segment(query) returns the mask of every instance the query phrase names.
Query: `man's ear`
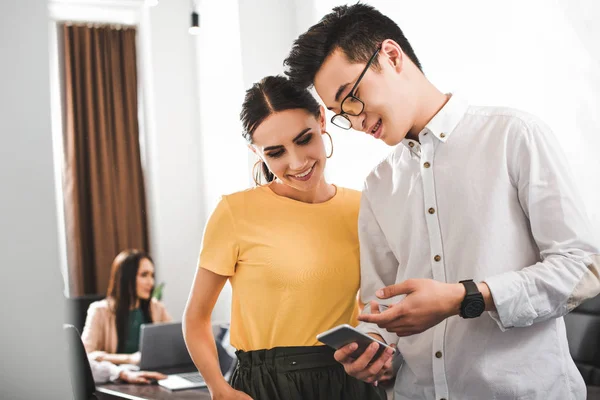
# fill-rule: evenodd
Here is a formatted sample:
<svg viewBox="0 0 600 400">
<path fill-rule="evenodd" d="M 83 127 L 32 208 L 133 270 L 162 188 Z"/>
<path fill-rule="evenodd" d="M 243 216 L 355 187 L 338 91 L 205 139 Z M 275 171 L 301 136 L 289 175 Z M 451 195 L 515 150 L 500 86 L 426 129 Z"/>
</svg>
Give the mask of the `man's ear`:
<svg viewBox="0 0 600 400">
<path fill-rule="evenodd" d="M 401 72 L 403 68 L 404 54 L 399 44 L 393 40 L 387 39 L 382 42 L 380 54 L 384 56 L 386 61 L 398 72 Z"/>
<path fill-rule="evenodd" d="M 320 111 L 319 122 L 321 129 L 322 133 L 326 131 L 326 119 L 325 108 L 321 105 L 320 107 Z"/>
</svg>

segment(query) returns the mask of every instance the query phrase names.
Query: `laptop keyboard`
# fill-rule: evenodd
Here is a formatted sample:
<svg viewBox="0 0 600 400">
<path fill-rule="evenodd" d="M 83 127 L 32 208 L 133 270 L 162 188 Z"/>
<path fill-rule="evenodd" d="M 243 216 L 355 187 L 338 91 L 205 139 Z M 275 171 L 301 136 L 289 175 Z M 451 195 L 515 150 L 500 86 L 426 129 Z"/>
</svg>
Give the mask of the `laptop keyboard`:
<svg viewBox="0 0 600 400">
<path fill-rule="evenodd" d="M 192 373 L 187 373 L 177 374 L 177 376 L 178 376 L 189 381 L 193 383 L 204 383 L 205 381 L 201 375 L 197 372 L 190 372 Z"/>
</svg>

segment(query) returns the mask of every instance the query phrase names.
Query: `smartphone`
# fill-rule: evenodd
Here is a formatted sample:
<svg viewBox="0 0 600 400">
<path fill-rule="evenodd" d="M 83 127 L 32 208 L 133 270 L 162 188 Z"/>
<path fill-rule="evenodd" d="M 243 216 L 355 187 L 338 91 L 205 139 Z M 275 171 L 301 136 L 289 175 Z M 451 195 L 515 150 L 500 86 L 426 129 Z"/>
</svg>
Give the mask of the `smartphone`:
<svg viewBox="0 0 600 400">
<path fill-rule="evenodd" d="M 375 342 L 379 344 L 379 349 L 373 357 L 372 360 L 377 360 L 385 350 L 389 348 L 396 351 L 391 347 L 382 342 L 375 339 L 370 336 L 359 331 L 353 327 L 347 324 L 343 324 L 335 327 L 327 331 L 317 335 L 317 339 L 321 342 L 337 350 L 346 345 L 352 343 L 357 343 L 359 348 L 349 356 L 355 359 L 361 355 L 371 343 Z"/>
</svg>

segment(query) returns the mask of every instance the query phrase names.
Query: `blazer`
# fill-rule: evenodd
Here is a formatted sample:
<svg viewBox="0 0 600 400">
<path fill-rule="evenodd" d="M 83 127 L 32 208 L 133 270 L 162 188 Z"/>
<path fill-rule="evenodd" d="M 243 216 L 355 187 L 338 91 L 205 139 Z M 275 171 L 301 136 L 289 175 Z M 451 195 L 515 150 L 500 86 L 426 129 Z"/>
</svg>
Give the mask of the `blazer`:
<svg viewBox="0 0 600 400">
<path fill-rule="evenodd" d="M 86 320 L 82 335 L 82 340 L 87 353 L 95 351 L 103 351 L 107 353 L 116 353 L 118 341 L 116 327 L 116 319 L 112 307 L 113 301 L 110 299 L 105 299 L 92 303 L 88 308 Z M 153 322 L 170 322 L 172 319 L 163 304 L 156 299 L 152 298 L 150 306 L 151 315 Z"/>
</svg>

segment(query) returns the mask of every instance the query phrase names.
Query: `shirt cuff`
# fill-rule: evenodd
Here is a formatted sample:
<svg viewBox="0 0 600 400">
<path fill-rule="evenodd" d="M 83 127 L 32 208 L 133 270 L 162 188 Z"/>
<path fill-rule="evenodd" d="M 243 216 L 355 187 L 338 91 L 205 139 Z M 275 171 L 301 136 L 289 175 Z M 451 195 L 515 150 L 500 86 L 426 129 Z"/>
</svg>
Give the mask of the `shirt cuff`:
<svg viewBox="0 0 600 400">
<path fill-rule="evenodd" d="M 395 333 L 391 333 L 384 329 L 380 328 L 375 324 L 371 323 L 362 322 L 355 328 L 364 334 L 373 333 L 377 334 L 382 337 L 386 344 L 390 345 L 391 344 L 397 344 L 398 337 Z"/>
<path fill-rule="evenodd" d="M 538 315 L 532 303 L 527 289 L 523 280 L 519 274 L 515 272 L 509 272 L 498 275 L 485 279 L 485 283 L 489 287 L 497 312 L 490 311 L 489 315 L 498 325 L 503 332 L 514 327 L 525 327 L 533 324 Z"/>
<path fill-rule="evenodd" d="M 118 380 L 121 372 L 126 370 L 129 371 L 134 371 L 139 370 L 139 367 L 135 366 L 136 365 L 127 364 L 117 365 L 111 364 L 110 371 L 109 380 L 110 382 L 114 382 Z"/>
<path fill-rule="evenodd" d="M 118 380 L 120 376 L 120 374 L 123 369 L 122 367 L 112 364 L 111 365 L 109 371 L 109 380 L 110 382 L 114 382 Z"/>
</svg>

